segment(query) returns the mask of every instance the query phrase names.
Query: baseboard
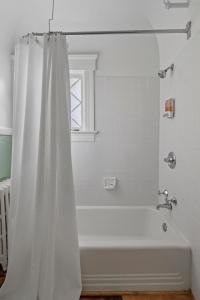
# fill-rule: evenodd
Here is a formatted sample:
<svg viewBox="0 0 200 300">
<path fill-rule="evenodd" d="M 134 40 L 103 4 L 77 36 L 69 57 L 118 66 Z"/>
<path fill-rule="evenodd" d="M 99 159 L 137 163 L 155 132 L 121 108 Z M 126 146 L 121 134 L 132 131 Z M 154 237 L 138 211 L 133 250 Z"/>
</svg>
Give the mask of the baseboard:
<svg viewBox="0 0 200 300">
<path fill-rule="evenodd" d="M 187 290 L 189 291 L 82 291 L 81 296 L 89 297 L 94 296 L 92 297 L 99 296 L 114 296 L 131 295 L 136 295 L 140 294 L 145 295 L 188 295 L 194 297 L 192 294 L 191 290 Z"/>
<path fill-rule="evenodd" d="M 194 295 L 191 291 L 192 296 L 194 300 L 200 300 L 200 295 L 195 295 L 194 297 Z"/>
<path fill-rule="evenodd" d="M 12 135 L 12 128 L 4 127 L 0 127 L 0 135 Z"/>
<path fill-rule="evenodd" d="M 116 274 L 110 275 L 105 274 L 89 275 L 82 275 L 82 280 L 83 290 L 90 291 L 124 291 L 122 290 L 129 291 L 158 291 L 156 290 L 163 291 L 180 291 L 189 289 L 189 283 L 187 284 L 184 276 L 180 273 L 166 273 L 160 274 L 154 273 L 156 274 Z"/>
</svg>

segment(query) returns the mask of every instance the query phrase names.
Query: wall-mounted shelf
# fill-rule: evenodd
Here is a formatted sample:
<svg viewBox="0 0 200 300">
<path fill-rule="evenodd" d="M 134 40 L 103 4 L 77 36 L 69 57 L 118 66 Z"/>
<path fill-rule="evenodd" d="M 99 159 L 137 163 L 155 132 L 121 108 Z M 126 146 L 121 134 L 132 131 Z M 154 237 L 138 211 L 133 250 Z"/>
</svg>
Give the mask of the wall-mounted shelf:
<svg viewBox="0 0 200 300">
<path fill-rule="evenodd" d="M 190 0 L 180 1 L 174 1 L 168 0 L 164 0 L 165 7 L 168 9 L 175 8 L 188 8 L 190 4 Z"/>
<path fill-rule="evenodd" d="M 169 119 L 173 119 L 175 116 L 175 99 L 171 98 L 165 101 L 165 114 L 164 112 L 163 117 L 165 117 Z"/>
</svg>

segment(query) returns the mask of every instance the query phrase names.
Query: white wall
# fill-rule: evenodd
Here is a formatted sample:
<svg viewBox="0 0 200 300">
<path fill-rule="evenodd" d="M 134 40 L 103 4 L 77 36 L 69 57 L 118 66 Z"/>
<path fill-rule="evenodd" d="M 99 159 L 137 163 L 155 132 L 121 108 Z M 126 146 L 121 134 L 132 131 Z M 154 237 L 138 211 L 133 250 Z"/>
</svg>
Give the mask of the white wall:
<svg viewBox="0 0 200 300">
<path fill-rule="evenodd" d="M 96 139 L 96 143 L 74 143 L 72 148 L 75 185 L 77 204 L 86 205 L 143 205 L 147 204 L 152 205 L 156 203 L 156 194 L 158 187 L 158 105 L 154 106 L 158 101 L 158 82 L 154 78 L 142 77 L 112 77 L 103 76 L 96 79 L 96 127 L 100 132 Z M 103 188 L 103 176 L 116 176 L 118 180 L 118 184 L 116 190 L 112 191 L 105 191 Z"/>
<path fill-rule="evenodd" d="M 8 0 L 1 3 L 0 16 L 0 23 L 1 27 L 0 36 L 0 90 L 0 127 L 12 127 L 12 105 L 11 82 L 11 60 L 10 55 L 14 50 L 14 45 L 17 39 L 23 33 L 30 30 L 34 28 L 36 30 L 44 26 L 44 23 L 43 19 L 48 17 L 48 9 L 44 10 L 45 4 L 48 8 L 48 0 L 43 1 L 36 0 L 32 1 L 20 0 L 18 1 Z M 44 7 L 41 10 L 41 1 Z"/>
<path fill-rule="evenodd" d="M 160 52 L 161 66 L 165 68 L 168 64 L 175 63 L 175 71 L 173 76 L 168 76 L 167 79 L 161 80 L 161 92 L 160 145 L 159 180 L 159 185 L 161 189 L 166 188 L 170 191 L 170 196 L 175 196 L 178 200 L 178 206 L 173 210 L 172 215 L 166 213 L 171 221 L 176 223 L 191 244 L 193 257 L 192 266 L 192 290 L 197 300 L 200 299 L 200 241 L 199 237 L 200 227 L 200 186 L 199 182 L 200 166 L 200 162 L 199 158 L 200 152 L 200 82 L 199 78 L 200 62 L 200 1 L 191 0 L 191 5 L 189 9 L 171 10 L 164 10 L 163 7 L 159 7 L 158 0 L 155 4 L 157 9 L 155 18 L 151 15 L 155 22 L 155 27 L 181 27 L 191 18 L 193 23 L 192 38 L 188 42 L 184 37 L 176 36 L 158 37 Z M 164 119 L 162 116 L 164 108 L 164 100 L 170 97 L 175 97 L 176 101 L 176 116 L 174 120 Z M 174 151 L 177 156 L 177 167 L 173 170 L 169 169 L 163 159 L 170 151 Z"/>
<path fill-rule="evenodd" d="M 157 43 L 154 36 L 123 36 L 93 37 L 76 37 L 68 38 L 70 52 L 88 53 L 99 52 L 98 70 L 96 76 L 96 86 L 95 97 L 96 129 L 100 131 L 95 143 L 78 143 L 73 145 L 73 159 L 77 204 L 101 205 L 106 204 L 151 204 L 155 202 L 158 183 L 158 113 L 159 106 L 158 80 L 154 78 L 159 64 Z M 122 0 L 109 0 L 109 6 L 107 0 L 83 0 L 69 1 L 62 0 L 56 1 L 55 12 L 55 20 L 52 24 L 52 30 L 82 30 L 146 28 L 151 28 L 143 10 L 143 1 L 127 0 L 125 6 Z M 33 31 L 47 31 L 48 19 L 52 2 L 48 0 L 31 0 L 27 1 L 22 0 L 15 2 L 8 0 L 3 5 L 0 14 L 0 23 L 4 29 L 1 33 L 0 58 L 0 126 L 10 127 L 12 122 L 12 103 L 10 83 L 10 54 L 13 50 L 17 38 L 25 33 Z M 107 175 L 118 176 L 118 188 L 113 192 L 105 192 L 102 187 L 102 178 Z"/>
<path fill-rule="evenodd" d="M 163 100 L 171 96 L 176 98 L 176 117 L 173 121 L 161 119 L 160 134 L 160 187 L 167 187 L 172 195 L 177 197 L 179 205 L 175 210 L 173 216 L 184 234 L 191 241 L 193 256 L 193 290 L 196 296 L 200 297 L 200 239 L 198 238 L 200 229 L 200 187 L 199 183 L 200 165 L 199 154 L 200 156 L 200 141 L 198 137 L 200 136 L 200 91 L 199 76 L 200 62 L 199 58 L 200 48 L 200 34 L 198 33 L 188 44 L 182 51 L 174 61 L 176 69 L 174 76 L 162 84 L 161 93 L 161 106 L 163 106 Z M 175 170 L 169 170 L 163 162 L 163 158 L 170 151 L 174 151 L 177 156 L 177 166 Z"/>
<path fill-rule="evenodd" d="M 74 143 L 72 146 L 74 179 L 77 204 L 86 205 L 133 205 L 156 204 L 156 194 L 158 187 L 158 169 L 159 91 L 159 82 L 157 78 L 157 72 L 159 64 L 159 57 L 157 43 L 155 36 L 110 36 L 86 37 L 69 37 L 69 52 L 99 52 L 99 58 L 96 76 L 95 103 L 95 120 L 96 130 L 100 131 L 95 143 Z M 107 0 L 87 0 L 83 2 L 78 0 L 70 3 L 70 10 L 65 10 L 64 2 L 58 0 L 55 12 L 58 22 L 53 23 L 54 29 L 73 30 L 79 29 L 92 30 L 97 30 L 141 28 L 152 28 L 145 14 L 143 1 L 133 0 L 122 1 L 110 0 L 108 5 Z M 104 191 L 102 181 L 104 176 L 116 176 L 118 180 L 118 185 L 115 191 Z"/>
<path fill-rule="evenodd" d="M 156 203 L 156 194 L 158 187 L 158 169 L 159 91 L 159 82 L 156 76 L 159 62 L 157 45 L 155 37 L 146 36 L 128 37 L 104 37 L 83 39 L 76 39 L 74 38 L 70 40 L 70 51 L 75 52 L 81 48 L 86 53 L 91 50 L 99 52 L 99 61 L 96 76 L 95 101 L 95 122 L 96 128 L 100 133 L 97 135 L 95 143 L 81 142 L 75 142 L 72 146 L 74 177 L 77 204 L 86 205 L 140 205 L 147 204 L 151 205 Z M 105 191 L 103 188 L 103 176 L 116 176 L 118 180 L 118 184 L 116 190 L 112 191 Z"/>
</svg>

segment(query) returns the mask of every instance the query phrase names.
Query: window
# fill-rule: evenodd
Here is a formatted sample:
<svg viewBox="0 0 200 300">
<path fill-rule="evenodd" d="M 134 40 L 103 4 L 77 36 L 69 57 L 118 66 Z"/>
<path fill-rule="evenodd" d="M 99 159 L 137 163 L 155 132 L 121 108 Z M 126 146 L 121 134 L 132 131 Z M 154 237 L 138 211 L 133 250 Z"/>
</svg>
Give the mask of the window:
<svg viewBox="0 0 200 300">
<path fill-rule="evenodd" d="M 7 136 L 5 131 L 4 129 L 4 133 L 1 129 L 0 136 L 0 181 L 2 181 L 8 178 L 10 178 L 11 168 L 11 156 L 12 148 L 12 138 L 11 131 Z"/>
<path fill-rule="evenodd" d="M 82 117 L 83 111 L 83 91 L 82 93 L 83 85 L 83 79 L 81 75 L 74 73 L 76 74 L 71 73 L 70 76 L 70 83 L 71 103 L 71 130 L 74 131 L 82 131 L 83 129 L 83 115 Z"/>
<path fill-rule="evenodd" d="M 98 55 L 96 54 L 69 54 L 68 57 L 69 61 L 70 77 L 71 103 L 71 141 L 95 141 L 95 137 L 98 132 L 95 129 L 94 98 L 94 78 L 96 67 Z M 12 54 L 12 66 L 14 69 L 14 57 Z M 15 72 L 13 70 L 12 74 Z"/>
<path fill-rule="evenodd" d="M 70 54 L 69 57 L 70 79 L 71 101 L 71 129 L 72 141 L 94 141 L 97 133 L 94 126 L 94 73 L 96 69 L 97 54 Z"/>
</svg>

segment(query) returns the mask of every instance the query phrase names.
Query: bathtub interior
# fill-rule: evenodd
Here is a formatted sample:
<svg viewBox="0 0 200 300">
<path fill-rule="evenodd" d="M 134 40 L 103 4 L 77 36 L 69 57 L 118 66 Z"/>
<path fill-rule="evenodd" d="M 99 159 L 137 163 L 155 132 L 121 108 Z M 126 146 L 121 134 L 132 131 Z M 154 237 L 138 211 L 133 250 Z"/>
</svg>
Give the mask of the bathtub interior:
<svg viewBox="0 0 200 300">
<path fill-rule="evenodd" d="M 189 244 L 187 242 L 179 231 L 170 224 L 164 216 L 153 207 L 137 207 L 129 206 L 125 207 L 119 206 L 94 206 L 96 207 L 88 206 L 79 206 L 77 209 L 77 219 L 79 238 L 80 241 L 96 241 L 101 240 L 108 243 L 109 241 L 118 240 L 122 242 L 129 241 L 149 241 L 149 246 L 152 241 L 164 242 L 169 245 L 168 243 L 185 246 Z M 164 222 L 167 226 L 167 231 L 162 230 Z"/>
</svg>

